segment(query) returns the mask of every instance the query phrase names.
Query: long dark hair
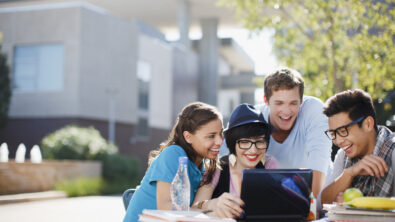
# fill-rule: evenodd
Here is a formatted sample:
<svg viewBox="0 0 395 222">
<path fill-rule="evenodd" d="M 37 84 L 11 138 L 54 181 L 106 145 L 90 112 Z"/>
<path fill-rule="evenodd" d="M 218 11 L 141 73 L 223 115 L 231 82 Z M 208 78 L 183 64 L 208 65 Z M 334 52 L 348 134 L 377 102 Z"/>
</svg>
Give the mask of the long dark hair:
<svg viewBox="0 0 395 222">
<path fill-rule="evenodd" d="M 185 139 L 183 135 L 183 131 L 187 131 L 193 134 L 198 130 L 204 125 L 211 121 L 219 119 L 222 120 L 222 114 L 213 106 L 200 102 L 196 102 L 186 105 L 179 114 L 175 124 L 167 140 L 160 144 L 159 148 L 150 152 L 149 155 L 148 168 L 154 159 L 167 147 L 171 145 L 178 145 L 182 147 L 186 153 L 190 161 L 195 162 L 197 155 L 196 151 L 193 148 Z M 207 179 L 204 179 L 204 181 L 210 181 L 215 171 L 217 160 L 215 159 L 210 159 L 204 161 L 207 173 Z"/>
</svg>

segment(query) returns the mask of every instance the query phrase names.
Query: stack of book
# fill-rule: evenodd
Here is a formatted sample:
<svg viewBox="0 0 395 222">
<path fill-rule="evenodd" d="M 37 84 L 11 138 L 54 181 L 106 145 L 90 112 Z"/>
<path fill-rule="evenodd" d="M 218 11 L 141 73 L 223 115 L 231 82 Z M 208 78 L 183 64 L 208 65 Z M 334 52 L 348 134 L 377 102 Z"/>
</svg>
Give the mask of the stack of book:
<svg viewBox="0 0 395 222">
<path fill-rule="evenodd" d="M 236 220 L 228 218 L 222 218 L 212 217 L 198 211 L 178 211 L 158 210 L 143 210 L 142 214 L 140 215 L 139 216 L 139 221 L 144 222 L 193 222 L 191 221 L 198 222 L 236 222 Z"/>
<path fill-rule="evenodd" d="M 335 204 L 324 204 L 324 208 L 327 212 L 328 220 L 331 221 L 348 221 L 357 222 L 361 221 L 365 222 L 369 221 L 382 222 L 395 222 L 395 210 L 386 210 L 374 209 L 356 208 L 347 206 L 343 206 Z"/>
</svg>

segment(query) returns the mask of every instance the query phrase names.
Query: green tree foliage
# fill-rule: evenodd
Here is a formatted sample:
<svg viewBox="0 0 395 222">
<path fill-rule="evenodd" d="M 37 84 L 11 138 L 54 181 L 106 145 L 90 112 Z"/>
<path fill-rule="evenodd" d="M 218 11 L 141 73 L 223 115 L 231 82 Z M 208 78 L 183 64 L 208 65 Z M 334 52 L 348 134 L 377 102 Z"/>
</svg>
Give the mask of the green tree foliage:
<svg viewBox="0 0 395 222">
<path fill-rule="evenodd" d="M 374 1 L 370 0 L 265 0 L 221 0 L 220 4 L 234 9 L 237 16 L 245 27 L 254 32 L 259 32 L 266 28 L 275 29 L 274 40 L 274 48 L 276 56 L 281 63 L 298 70 L 302 73 L 306 83 L 306 93 L 325 99 L 337 92 L 352 88 L 360 88 L 369 92 L 373 98 L 383 98 L 387 91 L 394 89 L 395 79 L 395 51 L 394 47 L 395 31 L 395 0 Z"/>
<path fill-rule="evenodd" d="M 11 89 L 9 73 L 9 68 L 7 64 L 7 58 L 5 54 L 1 53 L 1 38 L 0 39 L 0 128 L 2 128 L 6 125 L 9 107 L 11 95 Z M 1 33 L 0 32 L 0 37 L 1 37 Z"/>
</svg>

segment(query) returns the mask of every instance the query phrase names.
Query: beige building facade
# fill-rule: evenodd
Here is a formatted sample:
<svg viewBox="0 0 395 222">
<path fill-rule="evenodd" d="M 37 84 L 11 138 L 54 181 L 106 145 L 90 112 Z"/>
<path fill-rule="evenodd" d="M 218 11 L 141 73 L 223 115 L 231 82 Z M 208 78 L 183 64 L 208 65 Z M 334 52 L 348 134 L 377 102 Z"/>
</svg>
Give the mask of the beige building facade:
<svg viewBox="0 0 395 222">
<path fill-rule="evenodd" d="M 163 34 L 156 28 L 137 19 L 129 20 L 113 14 L 104 9 L 88 3 L 80 2 L 69 3 L 37 4 L 9 7 L 0 7 L 0 31 L 3 35 L 2 51 L 7 54 L 10 67 L 13 86 L 8 126 L 0 132 L 0 142 L 7 142 L 13 158 L 18 143 L 25 143 L 29 150 L 34 144 L 38 144 L 45 135 L 66 125 L 73 124 L 84 126 L 93 126 L 99 130 L 104 137 L 115 143 L 123 154 L 138 156 L 145 168 L 148 152 L 165 140 L 181 108 L 191 102 L 199 100 L 199 47 L 188 48 L 181 44 L 166 41 Z M 253 94 L 233 88 L 222 89 L 227 82 L 226 77 L 253 70 L 253 62 L 230 40 L 218 42 L 218 78 L 225 80 L 218 82 L 217 105 L 227 118 L 232 109 L 241 102 L 250 102 Z"/>
</svg>

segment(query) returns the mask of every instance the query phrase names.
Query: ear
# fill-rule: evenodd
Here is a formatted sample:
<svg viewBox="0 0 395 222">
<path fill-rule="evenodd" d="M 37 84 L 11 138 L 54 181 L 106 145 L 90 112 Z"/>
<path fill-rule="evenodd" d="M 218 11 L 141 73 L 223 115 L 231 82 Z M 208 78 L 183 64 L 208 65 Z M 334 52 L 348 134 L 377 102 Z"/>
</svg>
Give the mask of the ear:
<svg viewBox="0 0 395 222">
<path fill-rule="evenodd" d="M 192 134 L 190 132 L 186 131 L 184 131 L 183 134 L 185 141 L 190 144 L 192 143 L 191 138 Z"/>
<path fill-rule="evenodd" d="M 264 102 L 267 106 L 268 105 L 268 101 L 265 95 L 264 94 L 263 100 L 264 98 Z"/>
<path fill-rule="evenodd" d="M 363 126 L 365 130 L 366 129 L 369 132 L 373 130 L 374 130 L 374 120 L 372 116 L 368 116 L 363 122 Z"/>
</svg>

